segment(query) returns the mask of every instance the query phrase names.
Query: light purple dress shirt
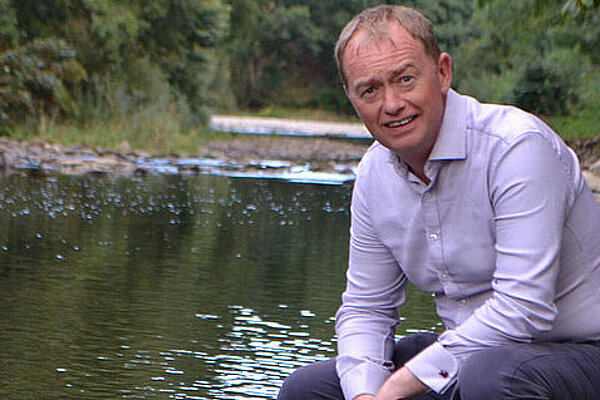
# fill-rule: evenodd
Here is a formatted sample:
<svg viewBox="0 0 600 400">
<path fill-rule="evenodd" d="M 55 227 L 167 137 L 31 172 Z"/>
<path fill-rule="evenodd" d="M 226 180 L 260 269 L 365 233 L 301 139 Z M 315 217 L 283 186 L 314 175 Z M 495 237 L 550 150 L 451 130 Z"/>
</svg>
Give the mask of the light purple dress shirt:
<svg viewBox="0 0 600 400">
<path fill-rule="evenodd" d="M 450 90 L 442 127 L 424 171 L 431 182 L 428 186 L 410 173 L 406 165 L 391 151 L 375 142 L 360 162 L 352 200 L 352 219 L 347 287 L 336 320 L 338 348 L 337 368 L 345 398 L 351 399 L 360 394 L 375 393 L 394 369 L 391 361 L 395 330 L 399 320 L 397 308 L 405 302 L 407 281 L 434 295 L 438 314 L 446 328 L 436 342 L 407 363 L 406 367 L 434 392 L 443 393 L 455 380 L 462 360 L 477 351 L 502 344 L 547 341 L 579 341 L 600 340 L 600 209 L 582 176 L 576 156 L 553 131 L 537 118 L 513 107 L 483 104 Z"/>
</svg>

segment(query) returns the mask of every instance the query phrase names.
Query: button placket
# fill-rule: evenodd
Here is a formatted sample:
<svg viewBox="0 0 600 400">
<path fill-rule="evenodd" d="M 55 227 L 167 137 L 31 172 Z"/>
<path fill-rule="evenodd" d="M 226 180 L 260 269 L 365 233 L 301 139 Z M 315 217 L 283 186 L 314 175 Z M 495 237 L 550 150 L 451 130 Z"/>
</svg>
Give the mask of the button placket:
<svg viewBox="0 0 600 400">
<path fill-rule="evenodd" d="M 422 201 L 425 229 L 428 245 L 428 250 L 430 254 L 430 258 L 433 266 L 437 272 L 438 278 L 441 282 L 445 292 L 451 286 L 450 278 L 443 259 L 443 253 L 441 233 L 441 228 L 434 188 L 429 188 L 422 196 Z"/>
</svg>

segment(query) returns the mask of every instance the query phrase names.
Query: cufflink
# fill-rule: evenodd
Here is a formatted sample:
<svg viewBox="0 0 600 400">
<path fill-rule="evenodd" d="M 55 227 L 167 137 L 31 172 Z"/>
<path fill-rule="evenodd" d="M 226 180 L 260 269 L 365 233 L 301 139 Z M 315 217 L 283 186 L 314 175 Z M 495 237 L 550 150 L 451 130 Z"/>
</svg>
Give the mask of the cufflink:
<svg viewBox="0 0 600 400">
<path fill-rule="evenodd" d="M 438 370 L 438 376 L 439 374 L 442 378 L 447 379 L 449 377 L 449 373 L 448 372 L 444 370 L 440 370 L 439 372 Z"/>
</svg>

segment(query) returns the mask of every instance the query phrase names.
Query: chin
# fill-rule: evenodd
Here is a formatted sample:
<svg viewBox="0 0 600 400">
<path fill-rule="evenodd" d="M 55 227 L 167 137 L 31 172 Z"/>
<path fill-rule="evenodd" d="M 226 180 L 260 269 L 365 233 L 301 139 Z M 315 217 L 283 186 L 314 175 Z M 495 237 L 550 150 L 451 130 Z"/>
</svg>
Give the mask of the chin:
<svg viewBox="0 0 600 400">
<path fill-rule="evenodd" d="M 404 137 L 397 140 L 388 141 L 386 142 L 381 142 L 384 146 L 397 153 L 403 153 L 417 151 L 415 150 L 419 148 L 420 142 L 415 142 L 408 137 Z"/>
</svg>

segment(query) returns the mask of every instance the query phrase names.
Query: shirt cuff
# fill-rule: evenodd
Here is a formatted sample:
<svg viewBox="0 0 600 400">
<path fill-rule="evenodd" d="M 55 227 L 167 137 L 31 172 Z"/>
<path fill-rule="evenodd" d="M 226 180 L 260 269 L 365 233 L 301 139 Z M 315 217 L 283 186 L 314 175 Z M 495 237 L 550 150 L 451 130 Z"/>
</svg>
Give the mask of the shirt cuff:
<svg viewBox="0 0 600 400">
<path fill-rule="evenodd" d="M 363 394 L 370 394 L 375 395 L 379 389 L 391 374 L 385 367 L 376 365 L 368 362 L 362 362 L 340 377 L 340 383 L 345 399 L 353 399 L 357 396 Z"/>
<path fill-rule="evenodd" d="M 404 365 L 407 368 L 425 385 L 438 394 L 443 394 L 456 380 L 459 368 L 459 364 L 455 357 L 450 354 L 439 342 L 435 342 L 427 347 Z"/>
</svg>

